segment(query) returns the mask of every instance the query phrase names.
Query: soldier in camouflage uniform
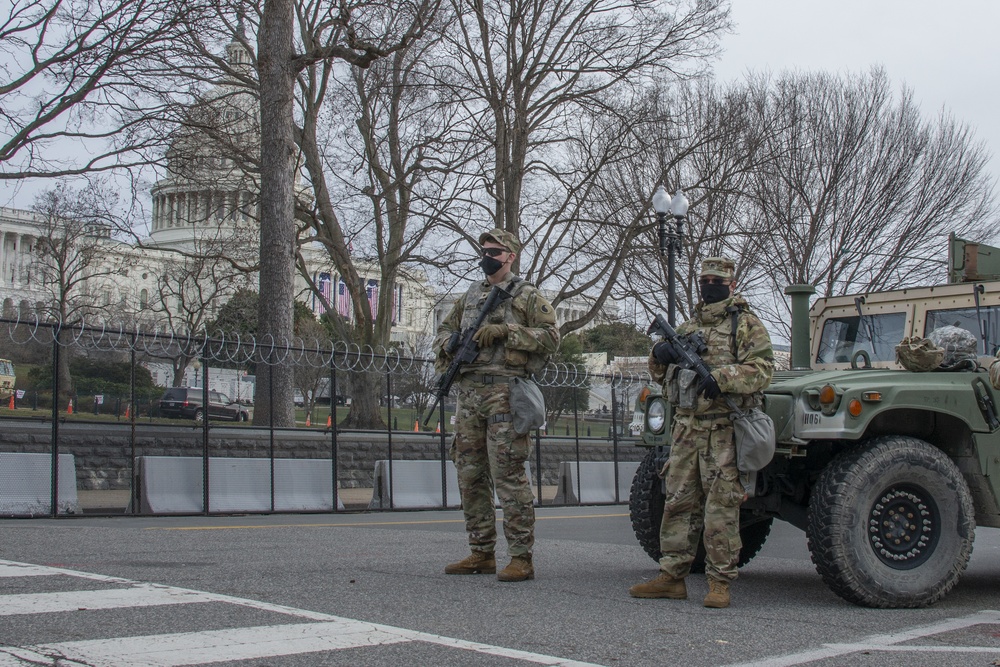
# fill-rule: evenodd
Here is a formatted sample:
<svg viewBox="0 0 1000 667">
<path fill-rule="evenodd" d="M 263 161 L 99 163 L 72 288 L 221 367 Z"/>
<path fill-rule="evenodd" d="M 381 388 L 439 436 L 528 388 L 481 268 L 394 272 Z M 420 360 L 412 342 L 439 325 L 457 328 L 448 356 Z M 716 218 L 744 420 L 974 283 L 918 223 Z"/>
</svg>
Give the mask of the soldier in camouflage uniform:
<svg viewBox="0 0 1000 667">
<path fill-rule="evenodd" d="M 521 246 L 517 238 L 508 231 L 494 229 L 479 236 L 485 280 L 474 282 L 441 324 L 435 343 L 437 369 L 444 372 L 451 360 L 445 349 L 452 333 L 464 331 L 471 326 L 495 284 L 513 295 L 497 306 L 474 336 L 481 352 L 473 362 L 461 366 L 458 384 L 455 434 L 451 452 L 457 471 L 471 555 L 444 568 L 447 574 L 496 573 L 494 550 L 497 537 L 494 503 L 494 488 L 503 510 L 503 526 L 511 562 L 496 577 L 501 581 L 522 581 L 534 577 L 532 555 L 534 524 L 533 494 L 524 467 L 531 450 L 530 435 L 515 433 L 509 401 L 511 377 L 527 377 L 542 368 L 561 341 L 552 306 L 535 286 L 512 273 L 512 265 Z"/>
<path fill-rule="evenodd" d="M 696 306 L 694 316 L 676 329 L 681 336 L 701 331 L 708 350 L 701 356 L 712 371 L 709 379 L 700 381 L 692 372 L 678 367 L 669 345 L 658 343 L 650 354 L 649 365 L 653 380 L 662 383 L 675 409 L 671 435 L 672 445 L 666 475 L 666 499 L 660 535 L 660 575 L 651 581 L 635 585 L 629 591 L 633 597 L 687 599 L 685 577 L 689 574 L 703 529 L 709 592 L 703 603 L 705 607 L 721 608 L 730 606 L 729 583 L 735 579 L 740 548 L 739 511 L 745 494 L 739 479 L 733 429 L 725 397 L 729 397 L 743 410 L 762 405 L 762 391 L 770 382 L 773 371 L 773 350 L 767 331 L 742 297 L 735 293 L 734 261 L 719 257 L 704 259 L 700 276 L 701 302 Z"/>
</svg>

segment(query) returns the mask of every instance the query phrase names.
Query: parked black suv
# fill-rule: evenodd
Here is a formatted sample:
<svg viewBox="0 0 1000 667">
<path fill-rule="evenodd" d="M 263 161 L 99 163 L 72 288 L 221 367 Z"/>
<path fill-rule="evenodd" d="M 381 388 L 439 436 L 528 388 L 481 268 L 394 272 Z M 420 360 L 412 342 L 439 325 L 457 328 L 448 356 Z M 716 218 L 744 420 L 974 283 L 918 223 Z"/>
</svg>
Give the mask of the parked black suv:
<svg viewBox="0 0 1000 667">
<path fill-rule="evenodd" d="M 200 387 L 173 387 L 167 389 L 160 401 L 160 412 L 161 416 L 173 418 L 192 418 L 197 422 L 202 422 L 205 416 L 205 411 L 203 406 L 204 390 Z M 215 420 L 248 421 L 252 415 L 252 407 L 233 401 L 225 394 L 210 390 L 208 394 L 209 398 L 209 418 Z"/>
</svg>

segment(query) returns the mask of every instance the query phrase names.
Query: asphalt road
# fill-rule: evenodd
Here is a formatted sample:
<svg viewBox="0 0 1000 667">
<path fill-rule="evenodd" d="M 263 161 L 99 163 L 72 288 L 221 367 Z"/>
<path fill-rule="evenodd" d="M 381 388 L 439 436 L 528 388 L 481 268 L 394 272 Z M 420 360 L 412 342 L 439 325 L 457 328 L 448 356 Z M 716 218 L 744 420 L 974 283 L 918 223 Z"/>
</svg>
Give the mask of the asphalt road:
<svg viewBox="0 0 1000 667">
<path fill-rule="evenodd" d="M 688 601 L 636 600 L 626 595 L 628 586 L 656 574 L 656 565 L 636 545 L 624 507 L 540 508 L 535 555 L 537 579 L 521 583 L 501 583 L 491 576 L 445 576 L 442 567 L 467 554 L 460 512 L 448 511 L 323 515 L 171 518 L 86 518 L 0 521 L 0 667 L 31 665 L 172 665 L 209 663 L 237 667 L 452 665 L 490 666 L 547 665 L 851 665 L 995 665 L 1000 658 L 1000 609 L 1000 531 L 979 528 L 971 565 L 956 589 L 935 607 L 919 610 L 871 610 L 850 605 L 828 591 L 811 565 L 803 532 L 778 522 L 760 555 L 744 568 L 734 587 L 731 609 L 707 610 L 699 604 L 707 589 L 702 577 L 691 577 Z"/>
</svg>

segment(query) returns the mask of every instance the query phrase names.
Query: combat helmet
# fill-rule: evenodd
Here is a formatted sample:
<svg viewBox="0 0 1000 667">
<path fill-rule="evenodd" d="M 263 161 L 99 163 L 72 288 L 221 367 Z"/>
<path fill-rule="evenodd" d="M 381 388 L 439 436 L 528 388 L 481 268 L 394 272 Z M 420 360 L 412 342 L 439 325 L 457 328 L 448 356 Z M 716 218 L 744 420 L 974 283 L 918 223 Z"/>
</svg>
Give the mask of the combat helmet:
<svg viewBox="0 0 1000 667">
<path fill-rule="evenodd" d="M 944 326 L 933 330 L 927 337 L 937 346 L 945 351 L 943 357 L 938 370 L 974 370 L 977 366 L 977 339 L 971 332 L 956 326 Z"/>
</svg>

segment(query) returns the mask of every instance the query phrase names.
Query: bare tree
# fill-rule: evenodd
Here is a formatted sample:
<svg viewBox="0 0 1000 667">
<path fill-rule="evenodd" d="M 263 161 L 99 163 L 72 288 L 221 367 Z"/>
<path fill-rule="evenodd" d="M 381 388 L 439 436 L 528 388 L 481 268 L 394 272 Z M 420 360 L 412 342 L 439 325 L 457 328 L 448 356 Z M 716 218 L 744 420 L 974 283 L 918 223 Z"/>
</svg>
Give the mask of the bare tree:
<svg viewBox="0 0 1000 667">
<path fill-rule="evenodd" d="M 295 387 L 303 397 L 305 410 L 317 417 L 314 409 L 321 387 L 330 376 L 329 367 L 322 362 L 331 354 L 331 343 L 328 330 L 322 323 L 314 318 L 299 317 L 295 323 L 296 334 L 301 341 L 304 350 L 294 368 Z M 336 399 L 331 395 L 331 407 Z"/>
<path fill-rule="evenodd" d="M 46 298 L 40 302 L 44 315 L 56 324 L 60 339 L 66 336 L 64 329 L 83 323 L 87 318 L 102 313 L 106 316 L 118 305 L 116 280 L 125 270 L 127 256 L 122 245 L 110 238 L 111 227 L 108 223 L 115 201 L 114 196 L 98 184 L 77 191 L 62 182 L 37 196 L 33 209 L 37 216 L 39 233 L 32 247 L 33 258 L 27 269 L 31 273 L 26 282 L 38 286 Z M 65 347 L 59 356 L 58 375 L 61 398 L 72 394 L 72 380 L 69 368 L 69 348 Z"/>
<path fill-rule="evenodd" d="M 364 68 L 376 60 L 408 45 L 420 36 L 433 5 L 426 2 L 342 2 L 334 6 L 321 2 L 304 2 L 298 5 L 292 0 L 264 0 L 258 39 L 258 64 L 261 126 L 267 129 L 261 140 L 261 198 L 260 331 L 279 341 L 291 339 L 295 263 L 295 174 L 297 150 L 294 111 L 295 78 L 301 74 L 307 78 L 315 75 L 315 65 L 337 61 Z M 273 383 L 276 413 L 256 411 L 255 422 L 289 425 L 294 421 L 291 369 L 280 366 L 267 366 L 265 372 L 273 375 L 273 380 L 257 381 L 258 395 Z M 257 395 L 257 405 L 271 405 L 266 396 Z M 301 52 L 297 52 L 295 37 L 296 26 L 299 30 Z M 346 244 L 341 238 L 336 240 L 346 253 Z"/>
<path fill-rule="evenodd" d="M 953 231 L 970 238 L 984 238 L 996 213 L 992 183 L 985 170 L 986 153 L 968 129 L 944 114 L 931 121 L 922 119 L 909 91 L 894 96 L 884 72 L 876 69 L 865 75 L 842 77 L 819 74 L 760 75 L 724 89 L 706 85 L 672 91 L 673 108 L 685 111 L 645 128 L 666 139 L 644 141 L 649 154 L 641 163 L 662 165 L 665 182 L 683 186 L 691 202 L 677 274 L 678 302 L 683 312 L 698 300 L 693 291 L 701 258 L 723 254 L 737 259 L 740 291 L 753 296 L 755 307 L 776 331 L 787 337 L 788 320 L 783 288 L 792 283 L 810 283 L 823 295 L 923 284 L 942 280 L 947 233 Z M 647 311 L 662 310 L 667 277 L 662 256 L 647 250 L 630 259 L 622 289 Z M 629 172 L 621 172 L 622 183 L 635 183 Z M 634 170 L 648 179 L 649 168 Z"/>
<path fill-rule="evenodd" d="M 206 3 L 195 1 L 179 3 L 168 0 L 34 0 L 8 3 L 0 16 L 0 50 L 2 54 L 0 100 L 0 179 L 9 180 L 38 176 L 69 176 L 147 163 L 146 151 L 162 145 L 160 135 L 149 128 L 161 120 L 164 110 L 160 94 L 167 80 L 177 79 L 176 63 L 172 61 L 173 47 L 199 19 Z"/>
<path fill-rule="evenodd" d="M 248 277 L 244 274 L 233 270 L 229 263 L 212 258 L 218 251 L 206 249 L 201 255 L 177 256 L 172 262 L 166 262 L 158 281 L 156 301 L 150 304 L 150 309 L 158 315 L 170 330 L 178 335 L 178 342 L 184 334 L 204 334 L 207 325 L 215 315 L 220 305 L 241 288 L 248 288 Z M 197 355 L 197 347 L 180 343 L 170 358 L 173 374 L 172 386 L 180 386 L 188 366 Z"/>
<path fill-rule="evenodd" d="M 773 78 L 759 75 L 748 82 L 751 94 L 758 101 L 754 123 L 767 118 L 767 131 L 760 133 L 767 155 L 754 174 L 751 193 L 752 211 L 746 222 L 756 232 L 752 237 L 745 235 L 759 271 L 770 276 L 777 289 L 792 283 L 814 284 L 821 296 L 939 282 L 943 278 L 947 236 L 950 231 L 967 238 L 984 238 L 994 225 L 997 213 L 992 182 L 986 171 L 988 154 L 969 129 L 944 112 L 932 121 L 923 120 L 908 88 L 894 96 L 886 72 L 876 68 L 865 74 L 845 77 L 822 74 L 786 74 Z M 780 303 L 774 324 L 786 328 Z"/>
<path fill-rule="evenodd" d="M 298 136 L 313 197 L 311 209 L 300 214 L 308 226 L 304 240 L 321 243 L 350 295 L 352 310 L 349 317 L 333 319 L 338 337 L 378 349 L 388 346 L 396 305 L 396 286 L 414 264 L 433 264 L 438 261 L 431 253 L 421 253 L 436 229 L 429 215 L 447 193 L 442 174 L 447 168 L 446 145 L 452 121 L 433 78 L 441 15 L 420 39 L 365 67 L 337 67 L 335 63 L 321 62 L 298 78 L 298 97 L 303 109 L 303 124 Z M 376 374 L 356 373 L 351 376 L 352 405 L 345 423 L 355 427 L 374 427 L 382 424 L 376 388 L 382 379 Z M 374 271 L 380 290 L 371 289 L 364 279 Z M 305 264 L 300 262 L 300 273 L 310 279 Z M 424 12 L 436 10 L 436 3 L 429 3 Z"/>
<path fill-rule="evenodd" d="M 657 83 L 699 75 L 729 24 L 725 2 L 563 1 L 543 4 L 452 2 L 455 19 L 451 21 L 439 76 L 458 106 L 453 113 L 461 124 L 454 140 L 464 142 L 463 159 L 452 163 L 456 193 L 435 217 L 462 240 L 442 254 L 460 282 L 472 264 L 472 246 L 481 230 L 497 225 L 515 232 L 525 244 L 518 272 L 537 283 L 555 289 L 554 304 L 570 298 L 588 299 L 591 305 L 582 316 L 561 326 L 564 335 L 598 316 L 622 278 L 622 267 L 651 227 L 643 212 L 660 170 L 656 169 L 637 191 L 613 176 L 646 156 L 636 131 L 654 115 L 648 90 Z"/>
</svg>

